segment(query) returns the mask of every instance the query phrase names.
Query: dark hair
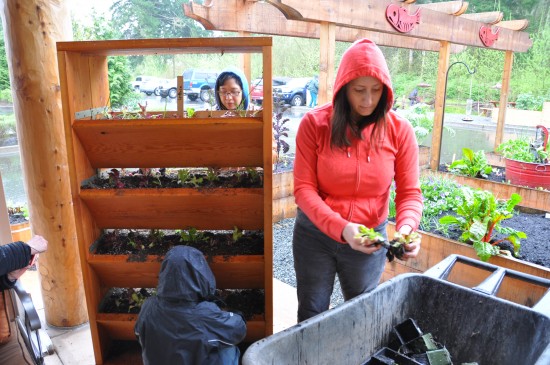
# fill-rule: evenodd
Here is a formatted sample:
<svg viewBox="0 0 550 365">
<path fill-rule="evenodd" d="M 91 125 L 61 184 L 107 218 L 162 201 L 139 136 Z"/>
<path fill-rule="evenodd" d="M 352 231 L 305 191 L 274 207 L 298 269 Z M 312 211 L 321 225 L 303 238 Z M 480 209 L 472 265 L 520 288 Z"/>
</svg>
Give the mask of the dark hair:
<svg viewBox="0 0 550 365">
<path fill-rule="evenodd" d="M 239 106 L 244 105 L 245 100 L 244 89 L 242 81 L 240 77 L 235 73 L 230 71 L 226 71 L 221 73 L 218 77 L 216 81 L 215 88 L 215 96 L 218 107 L 218 109 L 223 110 L 228 110 L 225 106 L 221 101 L 221 99 L 218 93 L 221 86 L 228 80 L 233 79 L 237 82 L 240 87 L 243 94 L 243 97 Z"/>
<path fill-rule="evenodd" d="M 365 127 L 371 124 L 375 124 L 373 131 L 370 137 L 371 145 L 377 146 L 376 139 L 380 140 L 386 123 L 385 119 L 387 103 L 388 91 L 387 87 L 384 83 L 381 96 L 378 104 L 374 110 L 370 115 L 363 117 L 354 124 L 351 115 L 351 106 L 347 97 L 347 93 L 348 83 L 339 90 L 334 99 L 334 106 L 331 121 L 332 126 L 331 133 L 331 148 L 344 148 L 352 145 L 348 135 L 348 126 L 351 131 L 351 136 L 357 138 L 361 139 L 361 133 Z"/>
</svg>

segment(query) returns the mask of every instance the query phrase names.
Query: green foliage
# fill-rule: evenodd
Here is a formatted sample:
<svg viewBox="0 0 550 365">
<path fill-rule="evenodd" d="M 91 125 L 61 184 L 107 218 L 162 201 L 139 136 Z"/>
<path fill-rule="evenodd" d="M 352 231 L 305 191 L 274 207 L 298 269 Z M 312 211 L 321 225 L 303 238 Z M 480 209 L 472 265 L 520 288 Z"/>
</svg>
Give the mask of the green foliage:
<svg viewBox="0 0 550 365">
<path fill-rule="evenodd" d="M 196 188 L 200 187 L 200 185 L 203 181 L 203 178 L 198 178 L 194 175 L 187 169 L 179 169 L 178 172 L 178 184 L 179 182 L 182 186 L 189 185 L 190 185 Z"/>
<path fill-rule="evenodd" d="M 413 127 L 415 134 L 416 139 L 418 144 L 421 145 L 425 138 L 432 132 L 433 128 L 433 114 L 430 110 L 430 108 L 427 104 L 418 103 L 409 108 L 404 111 L 403 116 L 410 122 Z M 448 126 L 444 126 L 444 129 L 452 136 L 455 132 L 452 128 Z"/>
<path fill-rule="evenodd" d="M 478 189 L 475 190 L 465 186 L 462 190 L 462 202 L 458 207 L 457 212 L 457 216 L 449 215 L 440 218 L 439 223 L 446 225 L 455 225 L 459 227 L 463 233 L 458 240 L 464 242 L 471 243 L 482 261 L 487 261 L 491 256 L 499 254 L 499 249 L 497 244 L 505 240 L 510 241 L 514 247 L 514 255 L 518 256 L 520 248 L 520 239 L 526 238 L 525 233 L 508 227 L 502 227 L 500 223 L 504 220 L 512 217 L 514 207 L 521 201 L 521 197 L 517 194 L 512 194 L 509 200 L 505 201 L 497 200 L 491 192 Z M 507 236 L 499 241 L 493 240 L 493 236 L 496 231 Z"/>
<path fill-rule="evenodd" d="M 128 105 L 135 106 L 140 98 L 131 87 L 131 75 L 129 70 L 127 57 L 121 56 L 116 56 L 114 57 L 108 57 L 108 72 L 110 92 L 110 96 L 111 106 L 114 108 L 120 107 L 124 105 Z"/>
<path fill-rule="evenodd" d="M 531 93 L 524 93 L 526 94 L 521 94 L 517 96 L 516 103 L 516 108 L 524 110 L 529 110 L 542 111 L 544 100 L 542 96 L 537 97 L 532 95 Z"/>
<path fill-rule="evenodd" d="M 449 167 L 449 172 L 474 177 L 478 177 L 487 178 L 492 171 L 492 167 L 488 164 L 485 153 L 483 150 L 478 151 L 474 153 L 472 149 L 466 148 L 462 149 L 463 154 L 463 158 L 459 160 L 453 161 Z"/>
<path fill-rule="evenodd" d="M 232 232 L 232 239 L 235 244 L 242 236 L 243 238 L 243 230 L 240 229 L 236 226 L 234 226 L 234 228 Z"/>
<path fill-rule="evenodd" d="M 366 240 L 371 241 L 384 241 L 384 237 L 373 229 L 374 228 L 368 228 L 365 226 L 361 225 L 360 227 L 359 225 L 359 231 L 354 238 L 362 239 L 361 240 L 361 244 L 363 244 Z"/>
<path fill-rule="evenodd" d="M 542 147 L 535 149 L 532 148 L 529 139 L 525 137 L 521 137 L 516 139 L 511 139 L 500 144 L 497 148 L 497 152 L 499 152 L 506 158 L 524 162 L 535 163 L 545 163 L 549 155 L 548 147 L 549 143 L 545 151 Z"/>
<path fill-rule="evenodd" d="M 9 114 L 5 115 L 0 115 L 0 138 L 2 139 L 8 137 L 6 136 L 14 135 L 16 132 L 16 123 L 15 114 Z"/>
<path fill-rule="evenodd" d="M 4 41 L 4 33 L 2 28 L 0 25 L 0 90 L 10 89 L 10 81 L 9 72 Z M 11 96 L 10 99 L 11 102 Z"/>
<path fill-rule="evenodd" d="M 0 101 L 11 103 L 13 102 L 12 94 L 11 89 L 2 89 L 4 90 L 0 90 Z"/>
<path fill-rule="evenodd" d="M 187 230 L 181 230 L 179 231 L 180 235 L 180 241 L 188 243 L 193 242 L 199 242 L 203 241 L 205 237 L 203 232 L 199 231 L 195 228 L 191 227 Z"/>
<path fill-rule="evenodd" d="M 421 104 L 416 104 L 405 112 L 405 118 L 407 118 L 413 127 L 415 134 L 416 139 L 419 146 L 425 138 L 433 129 L 433 116 L 428 116 L 429 108 L 427 105 Z"/>
</svg>

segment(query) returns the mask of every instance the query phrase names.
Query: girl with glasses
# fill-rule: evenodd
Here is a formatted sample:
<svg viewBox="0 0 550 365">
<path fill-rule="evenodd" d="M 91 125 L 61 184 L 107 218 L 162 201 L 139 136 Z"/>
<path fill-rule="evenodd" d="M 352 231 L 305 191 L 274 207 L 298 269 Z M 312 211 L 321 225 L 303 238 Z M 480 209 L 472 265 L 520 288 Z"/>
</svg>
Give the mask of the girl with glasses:
<svg viewBox="0 0 550 365">
<path fill-rule="evenodd" d="M 235 68 L 230 68 L 223 71 L 217 78 L 215 86 L 215 96 L 218 109 L 223 110 L 247 110 L 249 103 L 249 87 L 246 78 L 242 72 Z"/>
</svg>

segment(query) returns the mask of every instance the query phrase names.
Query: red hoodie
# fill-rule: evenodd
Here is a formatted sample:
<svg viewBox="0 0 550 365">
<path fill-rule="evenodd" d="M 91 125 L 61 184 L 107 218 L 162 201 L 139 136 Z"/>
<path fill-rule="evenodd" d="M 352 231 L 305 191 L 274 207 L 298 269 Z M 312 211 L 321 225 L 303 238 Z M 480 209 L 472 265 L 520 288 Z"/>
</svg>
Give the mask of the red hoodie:
<svg viewBox="0 0 550 365">
<path fill-rule="evenodd" d="M 331 149 L 330 141 L 333 104 L 326 104 L 305 114 L 299 127 L 296 139 L 296 153 L 294 169 L 294 194 L 297 205 L 319 229 L 333 239 L 343 243 L 341 235 L 344 228 L 349 222 L 362 224 L 368 227 L 376 227 L 387 219 L 390 188 L 393 178 L 396 184 L 396 207 L 397 211 L 396 224 L 398 228 L 406 224 L 417 230 L 423 207 L 419 180 L 418 147 L 411 124 L 391 110 L 393 103 L 393 94 L 389 72 L 384 56 L 378 47 L 372 42 L 366 39 L 356 41 L 344 54 L 338 70 L 334 87 L 334 96 L 346 84 L 353 79 L 364 76 L 376 77 L 388 87 L 386 123 L 386 129 L 378 148 L 370 147 L 370 138 L 373 128 L 373 123 L 362 131 L 363 140 L 352 139 L 352 146 L 344 150 L 337 148 Z"/>
</svg>

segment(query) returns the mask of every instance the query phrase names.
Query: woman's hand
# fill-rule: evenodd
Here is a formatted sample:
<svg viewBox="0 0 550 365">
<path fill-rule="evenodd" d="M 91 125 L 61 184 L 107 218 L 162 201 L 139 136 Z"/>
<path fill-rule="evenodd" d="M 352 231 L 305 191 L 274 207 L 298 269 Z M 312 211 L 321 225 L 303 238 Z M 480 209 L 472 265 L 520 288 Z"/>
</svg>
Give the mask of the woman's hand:
<svg viewBox="0 0 550 365">
<path fill-rule="evenodd" d="M 27 243 L 27 245 L 29 245 L 31 249 L 31 255 L 35 255 L 42 252 L 46 251 L 47 249 L 48 242 L 41 236 L 37 235 L 34 235 Z"/>
<path fill-rule="evenodd" d="M 401 260 L 406 261 L 410 258 L 414 258 L 417 256 L 421 246 L 421 235 L 417 233 L 416 238 L 412 240 L 409 244 L 404 244 L 405 252 Z M 404 225 L 398 230 L 405 238 L 413 232 L 412 227 L 408 225 Z"/>
<path fill-rule="evenodd" d="M 360 224 L 350 223 L 347 224 L 342 232 L 342 237 L 344 241 L 348 243 L 352 249 L 368 254 L 371 254 L 379 250 L 383 246 L 374 244 L 378 241 L 372 241 L 367 239 L 355 238 L 359 231 Z"/>
</svg>

